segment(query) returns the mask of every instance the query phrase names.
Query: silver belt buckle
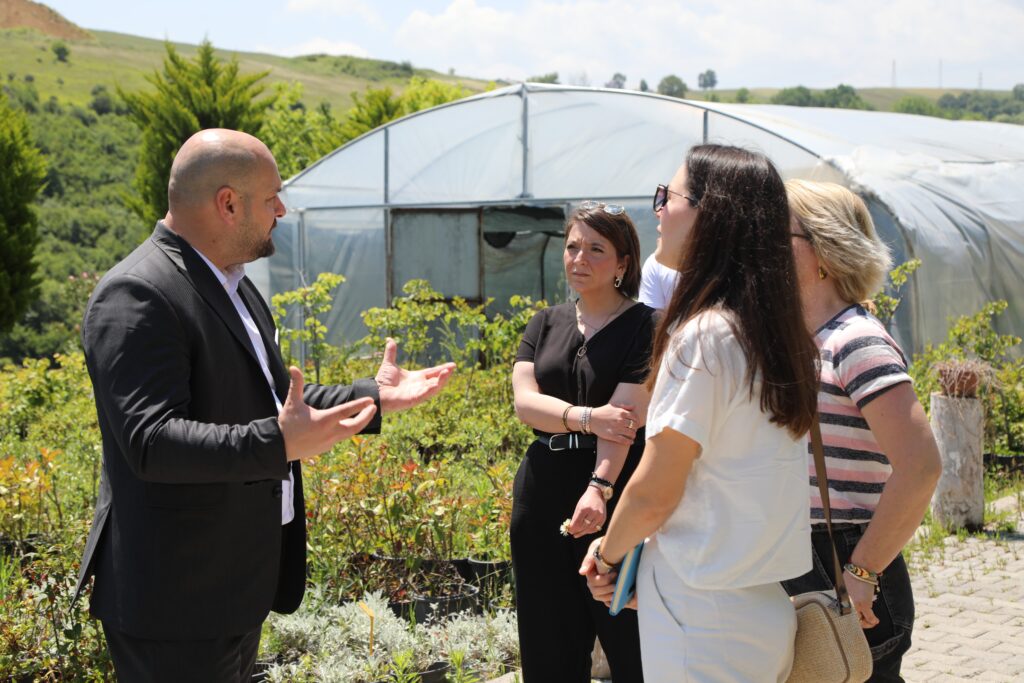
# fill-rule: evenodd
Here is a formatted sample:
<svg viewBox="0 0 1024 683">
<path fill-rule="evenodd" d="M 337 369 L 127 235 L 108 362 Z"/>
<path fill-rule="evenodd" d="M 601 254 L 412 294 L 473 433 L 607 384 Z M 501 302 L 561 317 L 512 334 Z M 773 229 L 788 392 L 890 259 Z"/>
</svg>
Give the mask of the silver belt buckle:
<svg viewBox="0 0 1024 683">
<path fill-rule="evenodd" d="M 555 434 L 550 437 L 548 445 L 550 451 L 561 451 L 571 449 L 576 447 L 576 436 L 573 432 L 566 434 Z M 567 445 L 562 445 L 564 443 Z"/>
</svg>

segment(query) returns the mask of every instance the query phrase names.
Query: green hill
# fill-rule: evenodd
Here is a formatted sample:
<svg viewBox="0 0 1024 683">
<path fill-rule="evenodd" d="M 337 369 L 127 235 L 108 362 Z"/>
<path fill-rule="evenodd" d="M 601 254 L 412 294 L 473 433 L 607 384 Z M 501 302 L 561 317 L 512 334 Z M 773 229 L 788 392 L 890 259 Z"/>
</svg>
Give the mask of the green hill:
<svg viewBox="0 0 1024 683">
<path fill-rule="evenodd" d="M 66 62 L 58 61 L 51 46 L 60 39 L 30 29 L 0 29 L 0 78 L 21 80 L 30 75 L 43 102 L 53 96 L 64 102 L 85 105 L 90 101 L 92 88 L 100 84 L 113 91 L 116 85 L 128 91 L 148 87 L 145 77 L 161 67 L 165 52 L 163 41 L 104 31 L 91 31 L 90 38 L 62 39 L 71 52 Z M 413 75 L 461 84 L 471 92 L 482 92 L 489 83 L 481 79 L 462 78 L 400 63 L 346 56 L 313 55 L 291 58 L 265 54 L 217 50 L 218 57 L 226 59 L 236 55 L 243 73 L 269 70 L 268 83 L 299 81 L 304 86 L 304 102 L 313 105 L 325 100 L 337 111 L 347 110 L 352 104 L 351 94 L 366 88 L 388 86 L 399 92 Z M 173 42 L 176 50 L 186 58 L 193 58 L 198 46 Z"/>
</svg>

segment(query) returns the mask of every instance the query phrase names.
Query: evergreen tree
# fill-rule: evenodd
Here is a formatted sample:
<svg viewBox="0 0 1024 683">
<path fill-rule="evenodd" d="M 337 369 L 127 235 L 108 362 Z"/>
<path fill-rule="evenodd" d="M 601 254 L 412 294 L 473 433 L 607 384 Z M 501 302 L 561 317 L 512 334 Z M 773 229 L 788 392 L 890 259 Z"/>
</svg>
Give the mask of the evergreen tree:
<svg viewBox="0 0 1024 683">
<path fill-rule="evenodd" d="M 176 150 L 193 134 L 206 128 L 228 128 L 259 135 L 265 110 L 273 103 L 273 97 L 258 99 L 265 89 L 259 82 L 270 72 L 240 75 L 238 61 L 234 57 L 226 64 L 215 56 L 212 44 L 207 40 L 202 43 L 194 60 L 190 61 L 180 56 L 169 42 L 162 72 L 156 72 L 146 79 L 155 87 L 155 92 L 128 93 L 118 90 L 128 109 L 129 114 L 142 130 L 140 157 L 133 183 L 135 194 L 126 198 L 127 203 L 149 225 L 164 216 L 167 210 L 167 187 L 170 169 Z"/>
<path fill-rule="evenodd" d="M 352 93 L 353 106 L 348 113 L 348 118 L 342 128 L 342 140 L 347 141 L 353 139 L 404 114 L 400 98 L 395 96 L 391 88 L 385 87 L 378 89 L 368 88 L 362 96 L 358 93 Z"/>
<path fill-rule="evenodd" d="M 711 69 L 709 69 L 698 75 L 698 86 L 703 90 L 713 90 L 717 84 L 717 77 L 715 71 Z"/>
<path fill-rule="evenodd" d="M 386 87 L 378 89 L 368 88 L 362 96 L 357 93 L 352 93 L 353 107 L 349 110 L 347 120 L 342 127 L 342 142 L 346 142 L 390 121 L 417 111 L 460 99 L 469 95 L 469 91 L 457 84 L 451 84 L 436 80 L 413 76 L 405 90 L 396 96 L 390 88 Z"/>
<path fill-rule="evenodd" d="M 606 88 L 619 89 L 624 89 L 626 84 L 627 77 L 623 74 L 617 71 L 605 85 Z"/>
<path fill-rule="evenodd" d="M 39 281 L 36 275 L 37 264 L 34 259 L 35 248 L 39 241 L 36 216 L 31 206 L 42 186 L 46 171 L 44 159 L 31 140 L 25 115 L 10 106 L 5 97 L 0 96 L 0 167 L 3 171 L 0 175 L 0 332 L 7 332 L 19 318 L 37 295 Z"/>
</svg>

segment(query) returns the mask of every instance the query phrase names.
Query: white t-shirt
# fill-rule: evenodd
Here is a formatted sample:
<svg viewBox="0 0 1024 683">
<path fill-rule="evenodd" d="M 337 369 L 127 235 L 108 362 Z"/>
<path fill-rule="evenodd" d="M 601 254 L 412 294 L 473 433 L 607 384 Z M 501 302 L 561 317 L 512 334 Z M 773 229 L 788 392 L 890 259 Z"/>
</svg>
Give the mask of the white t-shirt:
<svg viewBox="0 0 1024 683">
<path fill-rule="evenodd" d="M 648 440 L 668 427 L 696 441 L 702 449 L 691 471 L 680 504 L 656 534 L 659 547 L 683 581 L 692 588 L 731 589 L 764 584 L 800 576 L 812 568 L 808 501 L 805 440 L 793 438 L 784 428 L 772 424 L 759 407 L 760 383 L 756 381 L 752 397 L 746 377 L 747 359 L 725 312 L 707 310 L 675 331 L 662 360 L 648 410 L 646 433 Z"/>
<path fill-rule="evenodd" d="M 638 300 L 650 307 L 661 310 L 667 308 L 676 285 L 678 271 L 663 265 L 655 260 L 653 253 L 646 260 L 643 265 Z"/>
</svg>

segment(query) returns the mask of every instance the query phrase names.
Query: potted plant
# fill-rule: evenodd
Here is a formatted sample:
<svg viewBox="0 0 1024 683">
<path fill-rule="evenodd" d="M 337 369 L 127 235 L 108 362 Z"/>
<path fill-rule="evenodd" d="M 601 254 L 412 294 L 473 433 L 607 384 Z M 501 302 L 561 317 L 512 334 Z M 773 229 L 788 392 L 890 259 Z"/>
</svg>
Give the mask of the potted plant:
<svg viewBox="0 0 1024 683">
<path fill-rule="evenodd" d="M 931 507 L 933 518 L 948 529 L 980 529 L 984 522 L 984 465 L 983 458 L 984 412 L 982 403 L 978 398 L 978 390 L 992 375 L 991 366 L 977 359 L 952 358 L 933 364 L 932 369 L 937 377 L 940 391 L 932 393 L 930 400 L 930 420 L 942 462 L 942 474 L 932 496 Z"/>
<path fill-rule="evenodd" d="M 941 393 L 945 396 L 953 398 L 976 398 L 980 387 L 987 381 L 991 379 L 992 369 L 988 364 L 980 360 L 968 359 L 950 359 L 934 363 L 933 370 L 937 377 Z"/>
</svg>

